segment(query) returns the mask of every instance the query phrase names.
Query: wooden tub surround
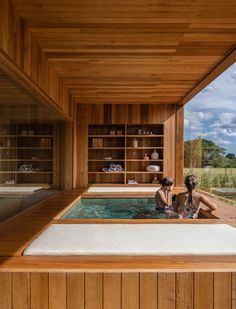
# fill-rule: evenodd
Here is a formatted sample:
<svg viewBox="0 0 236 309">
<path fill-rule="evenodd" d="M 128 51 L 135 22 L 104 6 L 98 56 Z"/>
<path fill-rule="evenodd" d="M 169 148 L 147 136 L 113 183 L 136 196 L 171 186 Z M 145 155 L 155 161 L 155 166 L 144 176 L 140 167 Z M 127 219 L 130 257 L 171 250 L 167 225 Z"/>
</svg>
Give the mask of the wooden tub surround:
<svg viewBox="0 0 236 309">
<path fill-rule="evenodd" d="M 175 308 L 183 309 L 192 308 L 196 309 L 205 308 L 236 309 L 236 256 L 146 256 L 65 256 L 22 256 L 22 253 L 32 240 L 51 224 L 72 223 L 112 223 L 120 223 L 121 220 L 84 220 L 80 219 L 70 220 L 60 220 L 61 215 L 83 196 L 88 197 L 89 193 L 82 190 L 62 191 L 33 209 L 23 216 L 19 216 L 7 224 L 2 224 L 0 231 L 0 300 L 1 308 L 35 308 L 39 309 L 50 308 L 60 309 L 65 308 L 69 309 L 82 308 L 90 309 L 103 308 L 109 309 L 114 308 L 170 309 Z M 226 216 L 221 219 L 171 220 L 122 220 L 123 223 L 137 224 L 142 223 L 181 223 L 197 223 L 210 224 L 226 223 L 236 228 L 236 219 L 231 219 Z M 134 193 L 128 196 L 134 198 Z M 91 197 L 96 197 L 91 192 Z M 176 191 L 182 190 L 178 187 Z"/>
</svg>

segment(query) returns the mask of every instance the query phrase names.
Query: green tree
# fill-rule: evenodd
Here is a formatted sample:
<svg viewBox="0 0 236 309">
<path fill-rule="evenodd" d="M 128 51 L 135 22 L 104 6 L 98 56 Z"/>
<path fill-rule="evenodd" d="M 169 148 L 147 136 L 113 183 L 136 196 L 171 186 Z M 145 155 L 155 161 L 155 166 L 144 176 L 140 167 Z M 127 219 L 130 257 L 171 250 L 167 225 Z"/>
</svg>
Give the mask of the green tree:
<svg viewBox="0 0 236 309">
<path fill-rule="evenodd" d="M 229 159 L 235 159 L 235 154 L 233 153 L 228 153 L 225 157 Z"/>
<path fill-rule="evenodd" d="M 229 159 L 224 157 L 226 149 L 223 148 L 219 146 L 212 141 L 211 140 L 203 139 L 199 137 L 193 140 L 189 140 L 185 141 L 184 146 L 184 158 L 185 162 L 184 163 L 185 167 L 193 168 L 204 167 L 209 165 L 215 167 L 228 167 L 228 161 Z"/>
</svg>

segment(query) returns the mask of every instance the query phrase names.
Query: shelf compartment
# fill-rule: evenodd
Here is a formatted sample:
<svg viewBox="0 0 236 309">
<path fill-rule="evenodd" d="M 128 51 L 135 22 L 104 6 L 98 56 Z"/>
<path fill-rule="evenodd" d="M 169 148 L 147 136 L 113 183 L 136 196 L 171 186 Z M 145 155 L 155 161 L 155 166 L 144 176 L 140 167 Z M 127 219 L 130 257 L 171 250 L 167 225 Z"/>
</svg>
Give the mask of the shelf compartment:
<svg viewBox="0 0 236 309">
<path fill-rule="evenodd" d="M 124 160 L 123 162 L 121 161 L 116 160 L 116 161 L 113 160 L 108 162 L 100 161 L 95 161 L 89 162 L 88 167 L 88 171 L 91 172 L 103 172 L 102 169 L 103 168 L 109 168 L 109 165 L 112 163 L 120 164 L 124 169 Z M 111 173 L 109 172 L 104 172 L 107 173 Z M 115 173 L 117 173 L 116 171 Z"/>
<path fill-rule="evenodd" d="M 120 159 L 125 157 L 125 150 L 122 148 L 121 150 L 120 148 L 116 149 L 96 149 L 96 152 L 92 147 L 88 153 L 88 157 L 89 161 L 91 159 L 97 160 L 95 159 L 102 159 L 110 157 L 113 158 L 110 160 L 117 161 Z"/>
<path fill-rule="evenodd" d="M 53 179 L 53 124 L 47 124 L 37 125 L 29 124 L 18 124 L 14 125 L 8 125 L 0 126 L 0 182 L 3 183 L 10 182 L 18 184 L 23 183 L 52 183 Z M 19 171 L 19 167 L 24 164 L 32 165 L 35 170 L 26 172 L 22 171 Z"/>
<path fill-rule="evenodd" d="M 123 138 L 126 136 L 124 135 L 90 135 L 87 137 L 92 138 Z"/>
<path fill-rule="evenodd" d="M 15 169 L 15 165 L 16 167 L 15 161 L 7 161 L 5 162 L 1 161 L 0 164 L 0 171 L 3 172 L 7 172 L 14 171 Z"/>
<path fill-rule="evenodd" d="M 126 135 L 126 137 L 131 138 L 129 137 L 136 138 L 162 138 L 165 136 L 163 135 L 148 134 L 143 135 L 139 134 L 134 134 L 136 135 Z"/>
<path fill-rule="evenodd" d="M 92 150 L 97 150 L 108 149 L 112 149 L 110 150 L 115 149 L 119 149 L 117 150 L 121 149 L 125 149 L 125 147 L 93 147 L 95 148 L 92 147 L 87 149 Z"/>
<path fill-rule="evenodd" d="M 135 139 L 137 140 L 138 146 L 137 148 L 163 148 L 163 138 L 145 138 L 136 136 Z M 127 138 L 126 143 L 126 147 L 129 148 L 135 148 L 132 145 L 133 139 L 135 138 Z"/>
<path fill-rule="evenodd" d="M 155 175 L 157 176 L 158 183 L 163 177 L 163 173 L 151 173 L 147 172 L 142 173 L 138 172 L 136 173 L 131 172 L 127 172 L 126 175 L 126 183 L 128 183 L 128 180 L 135 180 L 140 184 L 151 184 L 153 180 Z M 159 185 L 157 184 L 156 184 L 157 186 Z"/>
<path fill-rule="evenodd" d="M 123 137 L 113 138 L 101 138 L 95 137 L 97 138 L 89 138 L 88 145 L 89 148 L 124 148 L 125 146 L 125 138 Z M 96 145 L 96 142 L 98 139 L 99 145 Z"/>
<path fill-rule="evenodd" d="M 147 160 L 141 159 L 126 159 L 127 162 L 147 162 L 145 163 L 152 162 L 162 162 L 165 160 L 161 159 L 155 160 L 151 159 Z"/>
<path fill-rule="evenodd" d="M 146 152 L 148 156 L 151 159 L 151 153 L 156 149 L 159 155 L 159 156 L 158 160 L 154 160 L 154 161 L 163 160 L 163 148 L 153 148 L 149 149 L 145 148 L 130 148 L 126 149 L 126 160 L 139 160 L 146 161 L 144 160 L 142 160 Z M 149 160 L 145 160 L 148 162 Z"/>
<path fill-rule="evenodd" d="M 105 135 L 116 136 L 117 134 L 117 131 L 122 131 L 122 134 L 118 134 L 119 135 L 124 135 L 125 131 L 125 125 L 116 125 L 109 124 L 105 125 L 90 125 L 88 129 L 88 135 L 94 135 L 98 136 Z M 115 131 L 115 134 L 110 134 L 111 131 Z"/>
<path fill-rule="evenodd" d="M 0 173 L 0 184 L 6 184 L 7 181 L 10 181 L 13 185 L 16 181 L 16 176 L 15 172 L 11 171 L 12 172 L 6 172 Z"/>
<path fill-rule="evenodd" d="M 151 150 L 158 149 L 162 149 L 165 147 L 156 147 L 152 146 L 154 147 L 126 147 L 126 149 L 130 150 L 130 149 L 134 150 L 149 149 L 147 150 L 153 149 Z"/>
<path fill-rule="evenodd" d="M 89 173 L 88 176 L 88 183 L 90 184 L 94 183 L 107 184 L 124 184 L 125 180 L 125 173 Z"/>
<path fill-rule="evenodd" d="M 40 183 L 44 183 L 48 184 L 53 183 L 53 172 L 37 172 L 33 173 L 17 173 L 17 183 L 20 184 L 24 184 L 29 183 L 33 184 Z"/>
<path fill-rule="evenodd" d="M 22 138 L 53 138 L 53 135 L 15 135 L 15 137 Z"/>
<path fill-rule="evenodd" d="M 113 161 L 119 162 L 123 162 L 126 160 L 122 159 L 90 159 L 87 161 L 92 162 L 115 162 Z"/>
<path fill-rule="evenodd" d="M 127 161 L 126 166 L 126 170 L 132 172 L 132 171 L 141 172 L 147 172 L 146 169 L 147 166 L 150 165 L 156 165 L 160 166 L 160 172 L 164 171 L 163 170 L 163 163 L 161 160 L 160 162 L 154 161 L 150 162 L 146 160 L 142 160 L 144 161 Z M 157 164 L 154 164 L 155 163 Z"/>
<path fill-rule="evenodd" d="M 18 126 L 17 124 L 17 128 L 16 132 L 18 136 L 33 136 L 42 135 L 44 136 L 53 135 L 53 126 L 50 124 L 37 125 L 29 124 L 19 124 Z"/>
<path fill-rule="evenodd" d="M 127 135 L 152 135 L 152 134 L 156 135 L 164 135 L 164 125 L 162 124 L 149 124 L 145 125 L 141 124 L 136 124 L 132 125 L 127 125 Z M 144 133 L 151 132 L 153 133 L 151 134 L 144 134 L 142 133 L 146 132 Z"/>
</svg>

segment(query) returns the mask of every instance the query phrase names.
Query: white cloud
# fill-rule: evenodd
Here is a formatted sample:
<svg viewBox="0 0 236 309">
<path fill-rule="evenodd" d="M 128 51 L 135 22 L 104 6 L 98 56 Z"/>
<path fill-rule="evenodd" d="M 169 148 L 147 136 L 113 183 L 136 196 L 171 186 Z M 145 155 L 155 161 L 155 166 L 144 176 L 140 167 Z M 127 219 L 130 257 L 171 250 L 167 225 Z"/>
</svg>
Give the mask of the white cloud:
<svg viewBox="0 0 236 309">
<path fill-rule="evenodd" d="M 230 76 L 232 78 L 230 79 L 236 80 L 236 71 L 233 71 Z"/>
<path fill-rule="evenodd" d="M 212 118 L 213 118 L 213 117 L 212 113 L 206 112 L 197 112 L 196 115 L 196 117 L 198 117 L 203 120 L 208 120 Z"/>
<path fill-rule="evenodd" d="M 226 140 L 217 139 L 219 140 L 215 141 L 219 144 L 224 145 L 229 145 L 232 143 L 230 141 Z"/>
<path fill-rule="evenodd" d="M 236 133 L 236 63 L 235 63 L 230 67 L 190 101 L 185 106 L 185 135 L 186 139 L 200 136 L 211 140 L 218 144 L 228 146 L 228 151 L 236 153 L 236 139 L 235 141 Z"/>
<path fill-rule="evenodd" d="M 192 135 L 195 137 L 206 137 L 207 135 L 208 134 L 201 131 L 195 131 L 197 132 L 192 132 Z"/>
<path fill-rule="evenodd" d="M 210 85 L 208 86 L 201 91 L 205 93 L 216 91 L 214 90 L 218 90 L 212 85 Z"/>
<path fill-rule="evenodd" d="M 191 131 L 201 131 L 204 126 L 204 122 L 212 118 L 214 118 L 213 117 L 212 113 L 208 112 L 192 112 L 186 111 L 185 115 L 185 119 L 184 124 L 186 129 L 187 128 Z"/>
<path fill-rule="evenodd" d="M 190 124 L 190 120 L 188 119 L 184 119 L 184 124 L 185 128 L 189 128 Z"/>
</svg>

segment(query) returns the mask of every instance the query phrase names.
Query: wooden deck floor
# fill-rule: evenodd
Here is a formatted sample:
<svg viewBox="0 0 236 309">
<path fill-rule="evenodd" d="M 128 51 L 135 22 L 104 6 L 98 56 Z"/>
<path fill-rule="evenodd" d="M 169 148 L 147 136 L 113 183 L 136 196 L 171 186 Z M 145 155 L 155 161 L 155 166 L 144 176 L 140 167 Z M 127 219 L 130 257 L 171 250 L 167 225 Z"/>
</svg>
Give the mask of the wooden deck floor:
<svg viewBox="0 0 236 309">
<path fill-rule="evenodd" d="M 210 256 L 204 257 L 188 256 L 166 257 L 130 257 L 126 256 L 118 257 L 91 257 L 82 256 L 66 257 L 43 257 L 21 256 L 24 250 L 34 238 L 35 238 L 52 223 L 98 223 L 98 220 L 59 220 L 59 216 L 67 206 L 72 204 L 75 200 L 79 198 L 83 191 L 62 191 L 50 199 L 29 210 L 26 214 L 20 215 L 11 222 L 4 224 L 0 227 L 0 271 L 56 271 L 73 271 L 78 272 L 85 271 L 115 271 L 128 270 L 132 271 L 137 268 L 140 271 L 187 271 L 219 271 L 235 271 L 236 267 L 236 256 Z M 181 224 L 190 223 L 198 223 L 214 224 L 225 223 L 230 225 L 236 227 L 236 222 L 235 218 L 231 219 L 232 214 L 228 214 L 222 219 L 177 220 L 144 219 L 120 220 L 99 220 L 99 223 L 130 223 L 134 224 L 147 223 L 166 223 L 164 224 L 177 223 Z"/>
</svg>

